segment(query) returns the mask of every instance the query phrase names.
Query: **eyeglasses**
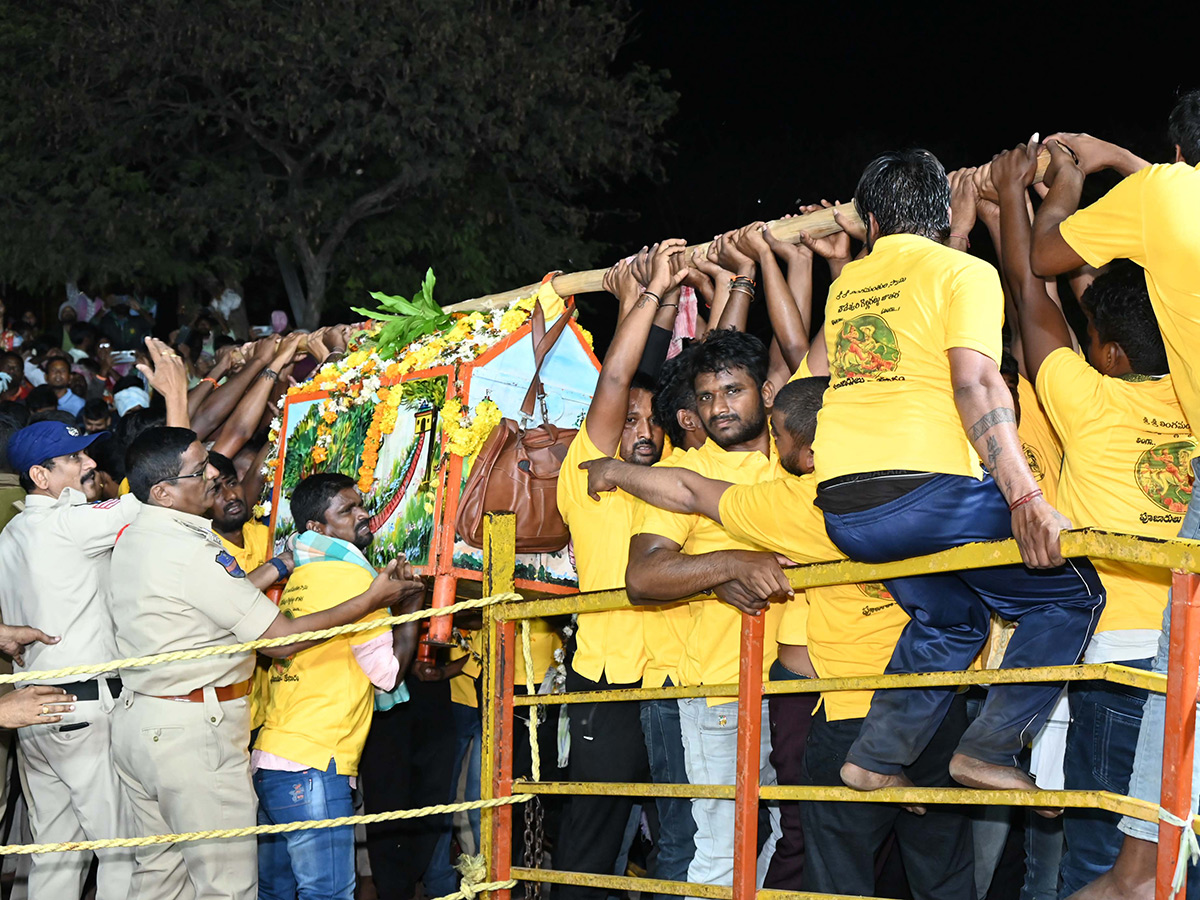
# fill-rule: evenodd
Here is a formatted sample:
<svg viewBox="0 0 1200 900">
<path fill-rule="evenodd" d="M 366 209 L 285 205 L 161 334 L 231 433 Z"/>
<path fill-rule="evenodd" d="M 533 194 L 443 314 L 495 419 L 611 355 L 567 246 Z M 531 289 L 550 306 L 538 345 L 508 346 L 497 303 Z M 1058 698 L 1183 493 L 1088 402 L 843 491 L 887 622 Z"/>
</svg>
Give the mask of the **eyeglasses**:
<svg viewBox="0 0 1200 900">
<path fill-rule="evenodd" d="M 207 480 L 207 474 L 209 466 L 209 462 L 206 457 L 203 467 L 198 471 L 190 474 L 170 476 L 156 481 L 151 487 L 155 485 L 171 481 L 184 480 L 194 478 L 203 478 Z"/>
</svg>

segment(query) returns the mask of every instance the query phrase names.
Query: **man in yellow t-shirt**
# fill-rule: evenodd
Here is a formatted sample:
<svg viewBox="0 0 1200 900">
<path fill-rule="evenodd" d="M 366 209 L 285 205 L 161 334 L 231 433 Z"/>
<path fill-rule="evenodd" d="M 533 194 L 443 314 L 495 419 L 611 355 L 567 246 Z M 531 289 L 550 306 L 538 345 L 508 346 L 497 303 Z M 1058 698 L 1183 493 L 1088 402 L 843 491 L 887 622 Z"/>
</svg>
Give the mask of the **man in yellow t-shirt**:
<svg viewBox="0 0 1200 900">
<path fill-rule="evenodd" d="M 775 658 L 775 634 L 782 605 L 768 606 L 770 599 L 790 596 L 792 592 L 772 554 L 755 551 L 706 518 L 647 507 L 630 545 L 626 587 L 633 602 L 667 602 L 714 589 L 720 598 L 690 604 L 691 618 L 678 671 L 681 685 L 736 683 L 739 671 L 741 614 L 745 611 L 766 616 L 764 675 Z M 775 478 L 782 470 L 767 429 L 766 410 L 775 393 L 767 378 L 767 352 L 758 338 L 735 331 L 716 330 L 690 349 L 690 372 L 699 416 L 709 437 L 701 448 L 689 451 L 674 466 L 731 482 L 750 484 Z M 686 773 L 691 784 L 730 784 L 734 783 L 738 708 L 735 697 L 680 699 L 679 704 Z M 687 871 L 689 881 L 707 884 L 732 883 L 733 805 L 730 801 L 694 799 L 691 807 L 696 824 L 695 853 Z M 759 857 L 760 876 L 766 873 L 778 835 L 778 810 L 772 810 L 772 830 Z M 769 733 L 764 729 L 760 755 L 762 783 L 774 783 Z"/>
<path fill-rule="evenodd" d="M 771 425 L 786 476 L 754 484 L 735 484 L 684 469 L 643 471 L 610 460 L 589 464 L 590 488 L 596 492 L 622 487 L 650 504 L 681 514 L 706 516 L 733 538 L 800 562 L 824 561 L 845 556 L 828 540 L 821 512 L 812 505 L 816 490 L 811 447 L 826 377 L 793 380 L 778 393 L 771 412 Z M 803 802 L 802 882 L 776 882 L 780 889 L 842 894 L 875 894 L 874 858 L 886 836 L 895 830 L 906 858 L 923 861 L 908 870 L 910 885 L 917 896 L 966 896 L 974 889 L 967 818 L 953 807 L 933 807 L 921 818 L 894 804 Z M 780 652 L 804 649 L 812 677 L 846 677 L 883 674 L 908 618 L 881 583 L 813 588 L 785 603 L 778 633 Z M 798 723 L 793 709 L 784 729 L 776 727 L 780 711 L 771 706 L 773 761 L 778 754 L 788 768 L 778 770 L 784 784 L 840 785 L 839 770 L 871 704 L 872 691 L 837 691 L 822 695 L 815 720 Z M 965 708 L 959 699 L 927 751 L 906 771 L 913 781 L 924 786 L 948 786 L 946 761 L 965 725 Z M 787 821 L 779 847 L 788 846 Z M 801 867 L 793 864 L 788 872 L 797 879 Z"/>
<path fill-rule="evenodd" d="M 270 671 L 271 687 L 265 707 L 265 719 L 251 754 L 254 787 L 259 799 L 259 824 L 270 824 L 353 815 L 351 792 L 373 715 L 374 689 L 393 691 L 411 662 L 417 639 L 416 622 L 340 636 L 272 663 Z M 328 609 L 366 590 L 377 574 L 362 552 L 372 543 L 368 516 L 352 478 L 330 473 L 310 476 L 298 485 L 290 501 L 295 520 L 304 530 L 296 541 L 297 566 L 280 600 L 280 611 L 291 619 Z M 316 896 L 352 900 L 355 892 L 354 830 L 348 826 L 264 836 L 258 845 L 260 897 Z M 423 585 L 415 581 L 398 606 L 401 614 L 417 611 L 424 601 Z M 385 619 L 388 613 L 382 610 L 369 614 L 365 619 Z"/>
<path fill-rule="evenodd" d="M 208 459 L 218 474 L 210 514 L 213 529 L 236 564 L 258 589 L 266 593 L 271 586 L 287 578 L 292 570 L 292 553 L 288 550 L 276 556 L 272 551 L 269 528 L 252 518 L 244 490 L 232 461 L 221 454 L 210 451 Z M 259 657 L 256 662 L 250 697 L 252 733 L 262 725 L 266 695 L 269 688 L 269 667 L 265 658 Z"/>
<path fill-rule="evenodd" d="M 628 261 L 614 266 L 605 277 L 605 287 L 619 298 L 624 313 L 605 357 L 590 407 L 562 463 L 557 488 L 557 506 L 571 533 L 571 548 L 582 592 L 623 588 L 629 540 L 639 502 L 624 493 L 609 494 L 598 502 L 587 495 L 586 474 L 577 468 L 582 461 L 615 456 L 648 468 L 662 456 L 663 432 L 651 415 L 655 381 L 639 370 L 652 326 L 670 330 L 679 303 L 674 296 L 687 269 L 671 272 L 671 257 L 683 249 L 683 240 L 670 240 L 656 246 L 638 261 L 648 280 L 643 292 Z M 650 774 L 637 701 L 618 701 L 574 706 L 569 710 L 570 746 L 567 777 L 573 781 L 648 782 Z M 641 610 L 629 609 L 579 615 L 573 655 L 567 665 L 566 689 L 575 692 L 639 687 L 646 660 Z M 634 801 L 633 797 L 573 795 L 566 798 L 555 853 L 556 867 L 569 871 L 611 875 L 619 857 Z M 593 896 L 595 889 L 564 885 L 556 892 L 564 900 Z M 650 872 L 653 877 L 675 878 L 678 874 L 657 869 Z"/>
<path fill-rule="evenodd" d="M 1008 647 L 1002 667 L 1073 664 L 1083 651 L 1104 601 L 1102 584 L 1087 561 L 1063 562 L 1057 538 L 1068 522 L 1046 501 L 1031 472 L 1018 435 L 1011 396 L 999 372 L 1003 295 L 995 268 L 941 243 L 950 229 L 950 187 L 941 163 L 925 150 L 886 153 L 867 165 L 854 199 L 867 228 L 868 256 L 847 264 L 831 287 L 825 310 L 824 334 L 831 379 L 814 445 L 817 506 L 822 509 L 830 539 L 852 559 L 882 562 L 923 555 L 972 542 L 1016 537 L 1026 566 L 994 567 L 889 580 L 885 586 L 911 618 L 889 666 L 891 672 L 953 671 L 968 668 L 985 642 L 992 611 L 1019 624 Z M 952 777 L 970 787 L 1032 790 L 1035 784 L 1017 764 L 1023 747 L 1049 716 L 1061 685 L 994 685 L 979 716 L 967 729 L 949 764 Z M 953 689 L 893 689 L 877 693 L 841 775 L 849 786 L 863 790 L 908 784 L 903 772 L 925 749 L 955 696 Z"/>
<path fill-rule="evenodd" d="M 1057 134 L 1046 140 L 1052 155 L 1045 182 L 1050 189 L 1034 220 L 1030 262 L 1037 273 L 1051 276 L 1087 264 L 1097 267 L 1124 257 L 1140 265 L 1165 349 L 1171 380 L 1187 427 L 1176 431 L 1195 433 L 1200 424 L 1200 369 L 1194 359 L 1200 332 L 1200 236 L 1195 227 L 1200 204 L 1200 91 L 1193 91 L 1179 98 L 1169 118 L 1170 141 L 1176 146 L 1174 163 L 1154 166 L 1117 146 L 1085 135 Z M 1082 898 L 1153 897 L 1157 833 L 1155 825 L 1126 817 L 1118 825 L 1126 837 L 1112 869 L 1076 895 Z M 1151 693 L 1145 704 L 1128 794 L 1155 803 L 1159 801 L 1165 709 L 1163 695 Z M 1083 210 L 1078 209 L 1085 175 L 1108 167 L 1126 177 L 1100 200 Z M 1178 535 L 1190 539 L 1200 537 L 1200 505 L 1189 502 Z M 1170 610 L 1168 605 L 1152 669 L 1166 672 Z M 1196 810 L 1200 778 L 1193 777 L 1192 810 Z M 1200 889 L 1194 867 L 1189 876 L 1189 892 Z M 1168 460 L 1178 470 L 1181 460 Z M 1155 494 L 1170 487 L 1165 481 Z M 1175 514 L 1168 509 L 1155 514 Z"/>
</svg>

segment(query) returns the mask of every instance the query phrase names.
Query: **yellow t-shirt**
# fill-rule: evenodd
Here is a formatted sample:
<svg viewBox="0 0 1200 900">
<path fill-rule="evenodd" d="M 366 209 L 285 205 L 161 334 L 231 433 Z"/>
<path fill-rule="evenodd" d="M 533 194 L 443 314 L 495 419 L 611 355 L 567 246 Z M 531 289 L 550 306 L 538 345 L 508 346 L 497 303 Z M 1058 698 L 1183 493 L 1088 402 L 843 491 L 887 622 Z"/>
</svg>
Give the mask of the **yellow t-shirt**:
<svg viewBox="0 0 1200 900">
<path fill-rule="evenodd" d="M 641 685 L 646 688 L 661 687 L 669 677 L 674 685 L 679 683 L 678 667 L 683 654 L 687 633 L 690 626 L 691 614 L 688 603 L 662 606 L 646 606 L 642 612 L 646 662 Z M 656 465 L 663 466 L 676 465 L 686 454 L 685 449 L 676 447 Z M 638 513 L 632 530 L 634 534 L 642 532 L 641 521 L 647 508 L 646 504 L 639 504 Z"/>
<path fill-rule="evenodd" d="M 533 663 L 532 678 L 535 693 L 541 685 L 549 669 L 554 663 L 554 652 L 562 647 L 561 638 L 545 619 L 535 618 L 529 620 L 531 658 Z M 515 629 L 515 685 L 526 687 L 526 670 L 521 633 L 522 625 L 517 621 Z"/>
<path fill-rule="evenodd" d="M 239 547 L 218 534 L 220 541 L 235 559 L 246 574 L 266 563 L 273 556 L 270 538 L 270 528 L 252 519 L 242 526 L 243 547 Z"/>
<path fill-rule="evenodd" d="M 1064 347 L 1049 354 L 1037 373 L 1037 391 L 1066 451 L 1059 489 L 1059 509 L 1076 526 L 1165 538 L 1176 536 L 1191 494 L 1190 460 L 1196 450 L 1196 439 L 1187 427 L 1171 376 L 1115 378 L 1104 376 L 1071 350 Z M 1170 582 L 1169 570 L 1097 559 L 1093 561 L 1107 592 L 1107 602 L 1096 631 L 1160 628 Z"/>
<path fill-rule="evenodd" d="M 476 688 L 476 679 L 482 674 L 482 666 L 472 655 L 458 675 L 450 679 L 451 702 L 474 708 L 478 708 L 478 700 Z M 482 653 L 482 632 L 459 629 L 470 647 L 477 654 Z M 469 651 L 457 646 L 450 648 L 448 659 L 452 662 L 464 656 L 470 656 Z"/>
<path fill-rule="evenodd" d="M 831 378 L 818 419 L 814 451 L 818 482 L 846 475 L 884 470 L 907 470 L 981 477 L 980 461 L 966 435 L 954 401 L 947 350 L 969 348 L 998 361 L 1002 351 L 1003 296 L 996 269 L 984 261 L 912 234 L 880 237 L 868 257 L 848 263 L 831 287 L 825 310 L 825 335 Z"/>
<path fill-rule="evenodd" d="M 809 365 L 809 357 L 807 353 L 795 371 L 788 380 L 789 383 L 803 378 L 814 377 Z"/>
<path fill-rule="evenodd" d="M 868 583 L 811 588 L 805 592 L 807 601 L 806 634 L 808 651 L 816 673 L 822 677 L 847 677 L 882 674 L 889 663 L 897 641 L 909 619 L 881 583 Z M 729 488 L 721 498 L 720 516 L 729 535 L 764 549 L 783 554 L 799 564 L 846 558 L 827 537 L 822 513 L 813 504 L 817 483 L 815 475 L 797 477 L 786 475 L 770 482 Z M 865 717 L 874 691 L 835 691 L 821 694 L 827 717 L 830 721 Z M 784 604 L 786 618 L 796 605 L 795 598 Z M 784 626 L 781 622 L 779 641 L 783 641 Z"/>
<path fill-rule="evenodd" d="M 1193 432 L 1200 428 L 1200 367 L 1196 363 L 1196 348 L 1200 346 L 1200 229 L 1196 228 L 1200 199 L 1200 167 L 1179 163 L 1146 167 L 1124 179 L 1099 201 L 1067 218 L 1059 227 L 1064 240 L 1089 264 L 1097 267 L 1117 258 L 1128 258 L 1145 268 L 1148 291 L 1164 342 L 1176 393 Z"/>
<path fill-rule="evenodd" d="M 242 531 L 244 547 L 239 547 L 218 534 L 221 543 L 234 558 L 246 575 L 265 563 L 272 555 L 269 528 L 261 523 L 251 520 L 243 524 Z M 264 720 L 266 698 L 269 691 L 269 677 L 270 665 L 264 657 L 258 655 L 252 680 L 250 702 L 252 731 L 262 725 Z"/>
<path fill-rule="evenodd" d="M 688 686 L 737 682 L 739 675 L 741 612 L 717 599 L 692 602 L 688 607 L 690 615 L 683 652 L 678 669 L 679 683 Z M 637 533 L 655 534 L 679 544 L 685 554 L 698 555 L 723 550 L 758 549 L 747 542 L 734 539 L 719 525 L 703 516 L 676 514 L 647 505 Z M 710 478 L 738 484 L 752 484 L 777 478 L 783 473 L 773 443 L 770 457 L 758 452 L 729 452 L 709 440 L 702 447 L 688 451 L 676 464 Z M 776 602 L 765 612 L 764 651 L 764 679 L 777 655 L 776 633 L 783 606 Z M 709 704 L 729 702 L 735 697 L 709 698 Z"/>
<path fill-rule="evenodd" d="M 624 588 L 629 544 L 634 518 L 640 501 L 621 490 L 603 494 L 599 503 L 587 495 L 587 472 L 578 468 L 580 462 L 608 456 L 595 446 L 588 434 L 585 421 L 569 447 L 560 470 L 557 491 L 558 508 L 571 533 L 572 550 L 581 592 Z M 602 675 L 612 684 L 630 684 L 640 681 L 645 664 L 642 610 L 628 609 L 579 615 L 577 622 L 576 648 L 572 666 L 576 672 L 592 681 L 599 681 Z"/>
<path fill-rule="evenodd" d="M 1048 503 L 1057 508 L 1057 492 L 1063 459 L 1063 449 L 1058 436 L 1046 416 L 1033 385 L 1025 377 L 1020 376 L 1018 393 L 1021 410 L 1021 417 L 1018 432 L 1030 470 Z"/>
<path fill-rule="evenodd" d="M 374 696 L 371 682 L 353 654 L 352 648 L 389 632 L 387 626 L 363 632 L 342 635 L 272 663 L 270 670 L 270 690 L 265 711 L 265 719 L 254 748 L 309 767 L 324 770 L 333 758 L 339 774 L 356 776 L 361 753 L 372 719 Z M 280 602 L 280 611 L 292 618 L 328 609 L 368 589 L 373 577 L 356 564 L 339 561 L 325 561 L 300 567 L 292 574 Z M 363 621 L 387 618 L 386 610 L 371 612 Z"/>
</svg>

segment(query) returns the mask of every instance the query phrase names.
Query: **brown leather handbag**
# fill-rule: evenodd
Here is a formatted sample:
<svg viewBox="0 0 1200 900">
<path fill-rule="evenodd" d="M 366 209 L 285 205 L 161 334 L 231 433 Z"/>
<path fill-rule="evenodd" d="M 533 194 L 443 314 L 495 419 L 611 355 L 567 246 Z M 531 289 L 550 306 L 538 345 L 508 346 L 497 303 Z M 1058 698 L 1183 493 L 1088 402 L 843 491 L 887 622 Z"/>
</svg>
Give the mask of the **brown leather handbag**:
<svg viewBox="0 0 1200 900">
<path fill-rule="evenodd" d="M 539 376 L 542 363 L 564 330 L 574 309 L 573 297 L 547 333 L 540 303 L 535 302 L 531 318 L 534 349 L 534 373 L 521 409 L 523 422 L 531 419 L 537 401 L 543 424 L 528 429 L 510 418 L 503 418 L 489 435 L 473 464 L 459 501 L 455 525 L 459 537 L 471 546 L 482 549 L 484 512 L 505 510 L 514 512 L 516 520 L 516 549 L 518 553 L 547 553 L 561 550 L 568 543 L 569 533 L 557 507 L 557 481 L 562 462 L 578 430 L 560 428 L 548 422 L 543 386 Z"/>
</svg>

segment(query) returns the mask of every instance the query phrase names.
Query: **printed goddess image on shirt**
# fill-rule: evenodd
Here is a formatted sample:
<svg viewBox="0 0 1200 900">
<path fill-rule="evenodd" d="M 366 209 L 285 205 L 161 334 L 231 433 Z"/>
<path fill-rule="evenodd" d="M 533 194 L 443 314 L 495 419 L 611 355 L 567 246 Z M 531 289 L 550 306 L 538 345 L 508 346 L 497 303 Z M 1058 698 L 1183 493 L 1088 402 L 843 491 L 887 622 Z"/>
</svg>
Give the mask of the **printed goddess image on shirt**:
<svg viewBox="0 0 1200 900">
<path fill-rule="evenodd" d="M 1195 444 L 1189 440 L 1180 440 L 1157 445 L 1141 454 L 1135 466 L 1135 477 L 1138 485 L 1150 500 L 1168 512 L 1183 514 L 1186 510 L 1192 490 L 1190 460 L 1195 450 Z"/>
<path fill-rule="evenodd" d="M 894 371 L 899 366 L 900 352 L 895 333 L 881 316 L 873 315 L 862 315 L 844 322 L 837 337 L 832 358 L 832 376 L 839 381 L 848 377 L 871 378 Z"/>
</svg>

